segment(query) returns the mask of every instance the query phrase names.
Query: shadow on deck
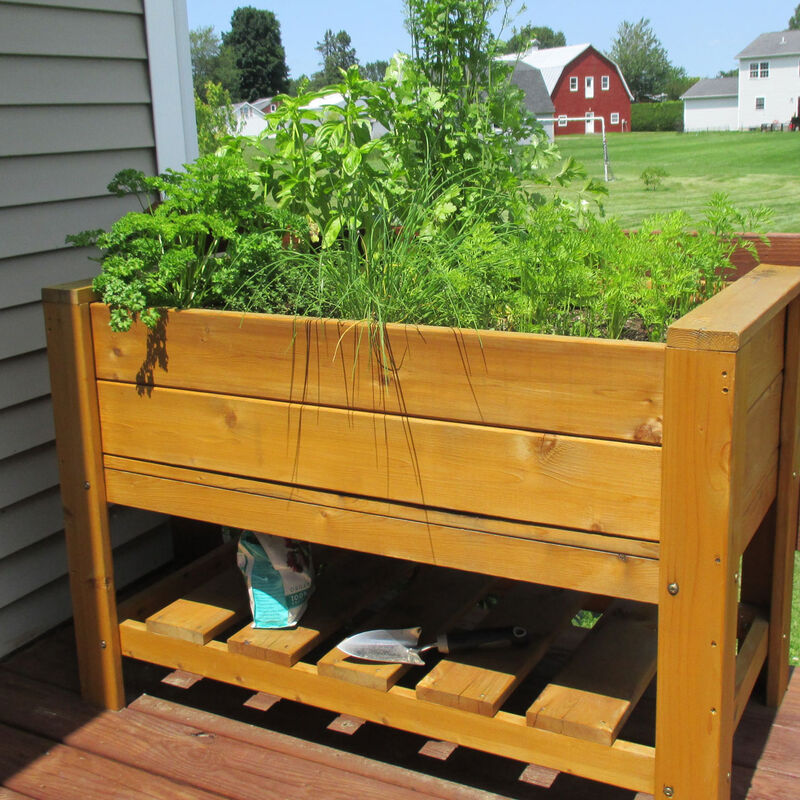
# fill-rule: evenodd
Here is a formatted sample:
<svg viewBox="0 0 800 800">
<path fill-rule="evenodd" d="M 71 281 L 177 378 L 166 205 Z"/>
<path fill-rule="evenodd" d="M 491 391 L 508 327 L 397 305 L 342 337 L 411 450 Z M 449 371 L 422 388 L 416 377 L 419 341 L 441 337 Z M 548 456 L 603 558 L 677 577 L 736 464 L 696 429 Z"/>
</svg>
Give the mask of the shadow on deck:
<svg viewBox="0 0 800 800">
<path fill-rule="evenodd" d="M 253 693 L 205 679 L 185 689 L 161 681 L 170 671 L 144 662 L 125 661 L 129 706 L 120 712 L 100 712 L 82 702 L 78 694 L 77 668 L 71 628 L 65 626 L 0 663 L 0 799 L 87 800 L 94 798 L 162 798 L 166 800 L 239 798 L 444 798 L 482 800 L 499 797 L 542 800 L 643 800 L 650 797 L 540 768 L 458 747 L 442 761 L 441 748 L 427 747 L 440 758 L 420 754 L 425 738 L 367 723 L 348 736 L 329 728 L 337 715 L 285 700 L 271 706 L 263 695 L 246 705 Z M 787 697 L 777 715 L 756 701 L 749 704 L 735 738 L 734 800 L 785 800 L 800 796 L 800 671 L 795 670 Z M 344 731 L 355 728 L 344 719 Z"/>
</svg>

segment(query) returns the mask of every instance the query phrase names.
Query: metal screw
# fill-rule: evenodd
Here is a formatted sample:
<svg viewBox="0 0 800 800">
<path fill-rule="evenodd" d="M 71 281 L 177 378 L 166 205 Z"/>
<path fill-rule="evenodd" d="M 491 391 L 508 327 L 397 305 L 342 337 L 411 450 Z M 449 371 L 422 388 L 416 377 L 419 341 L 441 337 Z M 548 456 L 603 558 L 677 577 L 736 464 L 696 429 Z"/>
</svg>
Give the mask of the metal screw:
<svg viewBox="0 0 800 800">
<path fill-rule="evenodd" d="M 679 587 L 677 583 L 673 582 L 668 585 L 668 591 L 670 595 L 677 595 L 679 591 Z"/>
<path fill-rule="evenodd" d="M 90 483 L 87 481 L 85 481 L 83 485 L 83 487 L 85 490 L 89 490 L 90 488 Z"/>
<path fill-rule="evenodd" d="M 663 794 L 667 797 L 673 797 L 674 793 L 674 791 L 673 787 L 669 786 L 665 786 L 663 789 Z"/>
<path fill-rule="evenodd" d="M 106 649 L 107 645 L 106 641 L 101 639 L 100 644 L 101 649 Z"/>
</svg>

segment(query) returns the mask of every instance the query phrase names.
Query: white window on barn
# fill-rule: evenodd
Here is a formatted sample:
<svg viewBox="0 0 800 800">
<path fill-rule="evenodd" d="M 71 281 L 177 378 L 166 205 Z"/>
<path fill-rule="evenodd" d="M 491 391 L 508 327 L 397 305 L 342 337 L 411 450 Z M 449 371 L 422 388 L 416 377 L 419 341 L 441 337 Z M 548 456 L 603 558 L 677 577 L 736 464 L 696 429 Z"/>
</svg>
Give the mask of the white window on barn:
<svg viewBox="0 0 800 800">
<path fill-rule="evenodd" d="M 566 127 L 567 125 L 567 116 L 565 115 L 559 115 L 558 118 L 558 127 Z"/>
<path fill-rule="evenodd" d="M 760 78 L 769 78 L 769 61 L 764 61 L 760 63 Z"/>
<path fill-rule="evenodd" d="M 578 80 L 577 76 L 572 76 L 571 75 L 569 84 L 570 90 L 571 91 L 577 91 L 578 89 Z"/>
<path fill-rule="evenodd" d="M 610 90 L 610 76 L 604 74 L 601 78 L 601 90 L 606 91 Z"/>
<path fill-rule="evenodd" d="M 619 113 L 614 112 L 616 113 L 611 113 L 610 118 L 610 124 L 615 125 L 619 124 Z"/>
<path fill-rule="evenodd" d="M 765 97 L 755 97 L 755 110 L 765 110 Z"/>
</svg>

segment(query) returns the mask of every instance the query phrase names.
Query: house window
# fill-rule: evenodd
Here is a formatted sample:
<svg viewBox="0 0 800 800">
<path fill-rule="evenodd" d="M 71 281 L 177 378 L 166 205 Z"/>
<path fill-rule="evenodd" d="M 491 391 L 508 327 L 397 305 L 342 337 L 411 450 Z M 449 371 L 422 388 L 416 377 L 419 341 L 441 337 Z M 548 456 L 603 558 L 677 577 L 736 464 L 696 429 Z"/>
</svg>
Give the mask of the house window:
<svg viewBox="0 0 800 800">
<path fill-rule="evenodd" d="M 566 127 L 567 125 L 567 116 L 565 115 L 559 115 L 558 120 L 558 127 Z"/>
<path fill-rule="evenodd" d="M 769 61 L 764 61 L 762 62 L 751 62 L 749 66 L 750 68 L 750 79 L 759 78 L 769 78 Z"/>
<path fill-rule="evenodd" d="M 585 76 L 585 98 L 594 98 L 594 80 L 593 76 Z"/>
<path fill-rule="evenodd" d="M 608 91 L 610 87 L 610 76 L 604 74 L 601 78 L 601 90 Z"/>
<path fill-rule="evenodd" d="M 570 87 L 570 91 L 577 91 L 578 89 L 578 80 L 577 76 L 572 76 L 571 78 L 570 76 L 570 81 L 569 85 Z"/>
<path fill-rule="evenodd" d="M 615 125 L 619 124 L 619 113 L 611 113 L 610 118 L 610 124 Z"/>
<path fill-rule="evenodd" d="M 765 110 L 765 97 L 755 97 L 755 110 Z"/>
<path fill-rule="evenodd" d="M 769 78 L 769 62 L 760 62 L 760 78 Z"/>
</svg>

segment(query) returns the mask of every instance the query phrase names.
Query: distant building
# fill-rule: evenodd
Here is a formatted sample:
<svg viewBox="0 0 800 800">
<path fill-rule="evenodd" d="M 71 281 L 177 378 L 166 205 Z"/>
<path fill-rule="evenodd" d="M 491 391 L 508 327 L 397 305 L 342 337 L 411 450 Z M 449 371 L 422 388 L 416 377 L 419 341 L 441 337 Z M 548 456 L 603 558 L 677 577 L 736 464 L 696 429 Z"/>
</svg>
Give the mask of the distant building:
<svg viewBox="0 0 800 800">
<path fill-rule="evenodd" d="M 731 78 L 703 79 L 694 84 L 682 97 L 684 104 L 684 131 L 721 130 L 735 130 L 739 128 L 738 117 L 738 77 Z"/>
<path fill-rule="evenodd" d="M 601 127 L 596 118 L 603 117 L 607 131 L 630 130 L 630 108 L 633 97 L 619 67 L 588 43 L 555 48 L 539 49 L 537 44 L 524 53 L 502 56 L 503 60 L 513 61 L 533 67 L 540 71 L 554 108 L 555 134 L 588 133 L 600 132 Z M 569 118 L 579 117 L 578 122 Z"/>
<path fill-rule="evenodd" d="M 688 131 L 709 130 L 745 130 L 788 125 L 793 118 L 800 116 L 800 31 L 783 31 L 761 34 L 735 57 L 739 60 L 738 77 L 699 81 L 684 94 L 684 129 Z"/>
<path fill-rule="evenodd" d="M 525 108 L 540 121 L 548 137 L 552 141 L 554 137 L 554 119 L 555 107 L 551 99 L 542 75 L 541 71 L 523 62 L 519 62 L 515 65 L 510 78 L 511 82 L 523 91 L 525 96 Z"/>
<path fill-rule="evenodd" d="M 241 102 L 233 105 L 233 110 L 236 122 L 236 128 L 235 133 L 238 135 L 255 136 L 261 133 L 266 126 L 265 113 L 249 102 Z"/>
</svg>

